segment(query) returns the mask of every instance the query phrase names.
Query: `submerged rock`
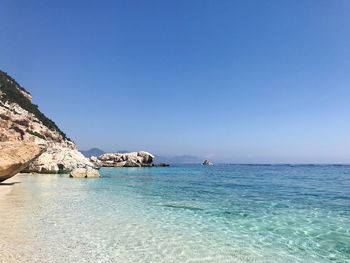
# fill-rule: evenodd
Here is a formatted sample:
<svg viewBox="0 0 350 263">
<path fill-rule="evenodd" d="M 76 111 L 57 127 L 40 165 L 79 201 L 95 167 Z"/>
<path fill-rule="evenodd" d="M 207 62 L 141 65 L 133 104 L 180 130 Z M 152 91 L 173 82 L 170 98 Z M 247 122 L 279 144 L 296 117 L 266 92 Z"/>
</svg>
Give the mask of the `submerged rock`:
<svg viewBox="0 0 350 263">
<path fill-rule="evenodd" d="M 29 142 L 0 142 L 0 182 L 8 179 L 24 169 L 36 158 L 42 154 L 45 150 L 44 146 L 39 145 Z"/>
</svg>

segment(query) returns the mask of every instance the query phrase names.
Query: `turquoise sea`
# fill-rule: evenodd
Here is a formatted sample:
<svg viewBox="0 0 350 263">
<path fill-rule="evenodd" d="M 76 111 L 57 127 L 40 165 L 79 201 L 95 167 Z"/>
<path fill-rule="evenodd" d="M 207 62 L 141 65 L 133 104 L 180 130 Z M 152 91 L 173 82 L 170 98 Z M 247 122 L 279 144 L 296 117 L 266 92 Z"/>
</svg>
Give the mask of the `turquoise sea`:
<svg viewBox="0 0 350 263">
<path fill-rule="evenodd" d="M 19 183 L 15 184 L 11 193 L 0 198 L 0 262 L 208 262 L 350 262 L 350 166 L 332 165 L 217 165 L 211 166 L 189 165 L 176 165 L 166 168 L 101 168 L 102 178 L 92 179 L 70 178 L 66 175 L 17 175 Z"/>
</svg>

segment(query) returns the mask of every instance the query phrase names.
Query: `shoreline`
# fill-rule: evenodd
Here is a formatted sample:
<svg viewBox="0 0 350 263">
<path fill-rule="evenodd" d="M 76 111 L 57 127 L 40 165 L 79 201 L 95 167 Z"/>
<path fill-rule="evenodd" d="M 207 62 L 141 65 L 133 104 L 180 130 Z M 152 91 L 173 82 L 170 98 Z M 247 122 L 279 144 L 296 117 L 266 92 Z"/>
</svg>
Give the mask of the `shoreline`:
<svg viewBox="0 0 350 263">
<path fill-rule="evenodd" d="M 2 199 L 6 197 L 6 196 L 12 192 L 13 188 L 17 183 L 21 183 L 22 179 L 21 181 L 20 175 L 23 175 L 23 173 L 19 173 L 8 179 L 3 182 L 0 183 L 0 199 Z"/>
<path fill-rule="evenodd" d="M 66 175 L 34 174 L 20 173 L 7 182 L 22 182 L 12 185 L 0 185 L 0 191 L 10 193 L 0 199 L 0 209 L 2 229 L 0 236 L 1 257 L 0 262 L 73 262 L 77 261 L 96 262 L 141 262 L 145 261 L 166 262 L 203 261 L 210 262 L 275 262 L 298 261 L 302 262 L 347 261 L 350 256 L 345 253 L 350 236 L 343 234 L 350 216 L 346 202 L 347 186 L 342 183 L 348 179 L 350 167 L 312 167 L 313 171 L 277 166 L 272 174 L 270 168 L 258 169 L 251 167 L 212 166 L 209 170 L 199 165 L 161 171 L 156 169 L 101 169 L 103 180 L 71 180 Z M 338 246 L 329 252 L 329 247 L 337 242 Z M 310 231 L 314 235 L 309 235 L 300 230 Z M 297 192 L 289 190 L 296 187 L 301 190 Z M 300 198 L 300 194 L 308 194 L 307 198 Z M 338 202 L 334 203 L 334 198 L 338 198 Z M 323 189 L 321 196 L 318 189 Z M 328 189 L 332 181 L 333 187 Z M 267 189 L 271 195 L 266 194 Z"/>
</svg>

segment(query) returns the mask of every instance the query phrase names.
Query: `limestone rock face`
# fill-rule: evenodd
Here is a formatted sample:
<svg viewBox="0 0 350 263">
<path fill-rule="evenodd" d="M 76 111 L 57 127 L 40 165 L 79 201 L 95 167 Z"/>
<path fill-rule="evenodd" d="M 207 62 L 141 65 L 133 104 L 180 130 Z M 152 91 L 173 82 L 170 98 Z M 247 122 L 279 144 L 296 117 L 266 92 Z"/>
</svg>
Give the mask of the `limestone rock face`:
<svg viewBox="0 0 350 263">
<path fill-rule="evenodd" d="M 141 167 L 141 164 L 138 162 L 134 160 L 129 160 L 125 162 L 124 167 Z"/>
<path fill-rule="evenodd" d="M 153 155 L 148 152 L 142 151 L 140 151 L 136 154 L 139 154 L 137 155 L 143 159 L 143 161 L 141 162 L 146 163 L 151 163 L 153 162 L 155 157 L 153 156 L 155 155 Z"/>
<path fill-rule="evenodd" d="M 102 166 L 102 161 L 100 161 L 96 156 L 92 156 L 89 158 L 90 162 L 91 162 L 97 166 L 99 167 Z"/>
<path fill-rule="evenodd" d="M 107 153 L 102 155 L 98 157 L 91 157 L 90 159 L 94 164 L 98 166 L 113 167 L 132 167 L 153 166 L 154 155 L 148 152 L 142 151 L 138 151 L 140 152 L 120 153 Z"/>
<path fill-rule="evenodd" d="M 88 169 L 90 168 L 86 169 L 87 170 L 86 177 L 89 178 L 93 178 L 100 177 L 100 174 L 98 170 L 94 169 Z"/>
<path fill-rule="evenodd" d="M 76 168 L 95 168 L 95 165 L 92 163 L 77 150 L 59 146 L 60 145 L 53 145 L 44 153 L 28 166 L 28 167 L 25 171 L 29 172 L 46 173 L 66 173 Z"/>
<path fill-rule="evenodd" d="M 127 162 L 126 161 L 122 161 L 120 162 L 116 162 L 111 164 L 112 167 L 124 167 L 125 166 Z"/>
<path fill-rule="evenodd" d="M 87 174 L 87 172 L 85 168 L 76 168 L 70 172 L 70 177 L 81 178 L 85 178 Z"/>
<path fill-rule="evenodd" d="M 42 154 L 45 150 L 45 146 L 38 145 L 31 142 L 0 142 L 0 182 L 8 179 L 24 169 L 36 158 Z"/>
<path fill-rule="evenodd" d="M 0 142 L 9 141 L 15 142 L 28 141 L 38 145 L 43 145 L 47 148 L 46 152 L 33 162 L 26 168 L 26 172 L 52 173 L 63 172 L 69 172 L 75 168 L 84 167 L 94 167 L 95 165 L 78 151 L 76 146 L 58 127 L 53 121 L 48 118 L 39 110 L 37 106 L 32 103 L 32 98 L 29 92 L 22 87 L 11 77 L 6 73 L 0 70 Z"/>
<path fill-rule="evenodd" d="M 37 106 L 32 103 L 32 98 L 29 92 L 22 87 L 12 78 L 4 72 L 0 71 L 0 141 L 31 141 L 37 144 L 57 143 L 68 148 L 75 148 L 75 144 L 70 140 L 66 136 L 57 126 L 53 121 L 48 118 L 39 110 Z"/>
<path fill-rule="evenodd" d="M 95 169 L 87 168 L 76 168 L 70 172 L 70 177 L 81 178 L 95 178 L 100 176 L 99 171 Z"/>
</svg>

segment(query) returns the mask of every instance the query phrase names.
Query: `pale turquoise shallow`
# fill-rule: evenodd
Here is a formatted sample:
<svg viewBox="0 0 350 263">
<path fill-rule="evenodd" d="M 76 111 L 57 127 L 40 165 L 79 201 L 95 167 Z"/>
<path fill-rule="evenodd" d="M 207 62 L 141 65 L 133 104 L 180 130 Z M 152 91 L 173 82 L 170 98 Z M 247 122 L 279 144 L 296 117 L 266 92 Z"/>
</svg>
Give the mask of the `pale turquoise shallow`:
<svg viewBox="0 0 350 263">
<path fill-rule="evenodd" d="M 11 193 L 0 199 L 0 262 L 189 262 L 350 262 L 350 166 L 314 165 L 219 165 L 207 167 L 198 165 L 183 165 L 166 168 L 106 168 L 101 170 L 102 178 L 94 179 L 69 178 L 65 175 L 45 175 L 19 176 L 21 183 L 15 184 Z"/>
</svg>

